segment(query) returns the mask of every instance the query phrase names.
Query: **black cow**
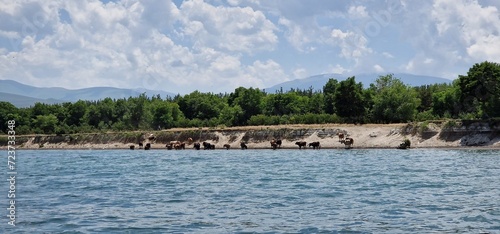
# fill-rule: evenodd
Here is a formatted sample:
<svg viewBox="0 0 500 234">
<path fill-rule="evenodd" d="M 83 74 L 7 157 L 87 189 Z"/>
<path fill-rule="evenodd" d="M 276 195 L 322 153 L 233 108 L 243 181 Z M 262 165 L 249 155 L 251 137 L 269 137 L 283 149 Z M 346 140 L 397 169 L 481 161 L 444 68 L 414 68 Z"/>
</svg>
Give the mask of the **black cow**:
<svg viewBox="0 0 500 234">
<path fill-rule="evenodd" d="M 204 150 L 206 150 L 215 149 L 215 145 L 213 144 L 211 144 L 207 142 L 203 142 L 202 144 L 204 148 Z"/>
<path fill-rule="evenodd" d="M 312 142 L 308 144 L 309 147 L 313 147 L 313 149 L 320 149 L 320 142 Z"/>
<path fill-rule="evenodd" d="M 195 143 L 194 144 L 194 149 L 199 150 L 200 150 L 200 144 L 201 143 L 197 142 Z"/>
<path fill-rule="evenodd" d="M 246 144 L 243 142 L 241 142 L 240 145 L 241 149 L 243 150 L 248 148 Z"/>
<path fill-rule="evenodd" d="M 302 149 L 304 147 L 305 148 L 307 143 L 304 141 L 297 141 L 295 144 L 299 146 L 299 149 Z"/>
</svg>

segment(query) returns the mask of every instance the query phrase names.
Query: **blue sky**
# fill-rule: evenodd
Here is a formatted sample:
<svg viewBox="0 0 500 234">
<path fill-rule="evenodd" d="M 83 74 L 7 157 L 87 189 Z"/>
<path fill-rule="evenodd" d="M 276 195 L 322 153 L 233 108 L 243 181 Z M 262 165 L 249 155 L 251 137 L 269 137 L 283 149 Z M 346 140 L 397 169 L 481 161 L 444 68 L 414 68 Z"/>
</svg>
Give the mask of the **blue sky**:
<svg viewBox="0 0 500 234">
<path fill-rule="evenodd" d="M 239 86 L 265 88 L 286 81 L 327 73 L 350 75 L 365 73 L 408 73 L 453 79 L 467 71 L 475 63 L 485 61 L 500 62 L 500 1 L 454 0 L 415 1 L 407 0 L 364 1 L 300 0 L 175 0 L 57 1 L 0 0 L 0 79 L 10 79 L 40 87 L 61 87 L 73 89 L 98 86 L 110 86 L 124 88 L 143 88 L 184 94 L 197 90 L 204 92 L 230 92 Z"/>
</svg>

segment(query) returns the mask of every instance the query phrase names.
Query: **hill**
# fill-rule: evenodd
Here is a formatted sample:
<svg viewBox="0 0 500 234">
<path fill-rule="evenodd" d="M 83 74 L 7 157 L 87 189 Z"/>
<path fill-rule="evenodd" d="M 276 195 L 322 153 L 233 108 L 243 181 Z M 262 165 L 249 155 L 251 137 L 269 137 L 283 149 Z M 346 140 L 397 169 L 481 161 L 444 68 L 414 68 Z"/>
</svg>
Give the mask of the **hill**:
<svg viewBox="0 0 500 234">
<path fill-rule="evenodd" d="M 37 102 L 49 104 L 61 103 L 65 101 L 61 100 L 53 99 L 42 99 L 29 97 L 21 95 L 12 94 L 8 93 L 0 92 L 0 101 L 4 101 L 9 102 L 15 106 L 19 108 L 23 108 L 32 106 L 33 105 Z"/>
<path fill-rule="evenodd" d="M 264 89 L 267 93 L 274 93 L 281 89 L 285 92 L 291 89 L 308 89 L 311 87 L 315 90 L 321 90 L 330 78 L 333 78 L 339 81 L 344 80 L 351 76 L 339 75 L 341 74 L 328 73 L 330 74 L 324 74 L 312 76 L 302 79 L 298 79 L 278 84 L 268 88 Z M 450 83 L 453 81 L 448 79 L 437 77 L 416 75 L 403 73 L 394 74 L 394 77 L 398 78 L 407 85 L 414 86 L 428 85 L 432 84 L 443 83 Z M 371 83 L 375 83 L 376 79 L 381 75 L 387 75 L 385 74 L 378 74 L 373 73 L 369 74 L 363 74 L 355 75 L 356 82 L 361 82 L 366 89 Z"/>
<path fill-rule="evenodd" d="M 133 96 L 138 96 L 144 92 L 148 96 L 154 96 L 159 94 L 162 98 L 166 98 L 168 96 L 172 97 L 176 94 L 168 92 L 155 90 L 137 89 L 123 89 L 111 87 L 97 87 L 78 89 L 73 90 L 57 87 L 36 87 L 24 84 L 11 80 L 0 80 L 0 101 L 7 101 L 18 107 L 28 107 L 33 105 L 37 102 L 47 103 L 48 104 L 66 102 L 75 102 L 79 100 L 100 100 L 108 97 L 114 99 L 127 98 Z"/>
</svg>

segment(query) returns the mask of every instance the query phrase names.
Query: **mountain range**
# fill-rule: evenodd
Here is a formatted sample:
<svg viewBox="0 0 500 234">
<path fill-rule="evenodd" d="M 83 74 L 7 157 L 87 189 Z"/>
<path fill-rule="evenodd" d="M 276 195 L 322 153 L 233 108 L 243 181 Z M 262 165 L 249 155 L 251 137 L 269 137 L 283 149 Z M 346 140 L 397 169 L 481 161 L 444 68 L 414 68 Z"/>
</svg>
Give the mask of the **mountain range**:
<svg viewBox="0 0 500 234">
<path fill-rule="evenodd" d="M 151 97 L 159 94 L 162 98 L 166 98 L 168 96 L 173 97 L 177 94 L 158 90 L 136 89 L 125 89 L 110 87 L 95 87 L 79 89 L 68 89 L 57 87 L 36 87 L 19 83 L 19 82 L 11 80 L 0 80 L 0 101 L 6 101 L 11 103 L 17 107 L 28 107 L 33 105 L 37 102 L 40 102 L 50 104 L 68 102 L 75 102 L 79 100 L 100 100 L 109 97 L 113 99 L 118 99 L 138 96 L 143 93 Z"/>
<path fill-rule="evenodd" d="M 17 107 L 28 107 L 32 106 L 37 102 L 50 104 L 68 102 L 75 102 L 79 100 L 100 100 L 109 97 L 113 99 L 118 99 L 138 96 L 143 93 L 151 97 L 159 94 L 163 99 L 168 96 L 173 97 L 177 94 L 157 90 L 135 89 L 125 89 L 110 87 L 97 87 L 78 89 L 73 90 L 57 87 L 45 88 L 47 87 L 36 87 L 24 84 L 11 80 L 0 80 L 0 101 L 6 101 L 11 103 Z M 314 90 L 321 90 L 331 77 L 339 81 L 347 79 L 347 76 L 336 74 L 323 74 L 300 79 L 284 82 L 265 89 L 263 90 L 268 93 L 274 93 L 280 90 L 287 91 L 293 88 L 302 90 L 311 88 Z M 452 80 L 437 77 L 416 75 L 402 73 L 393 75 L 404 83 L 410 86 L 417 86 L 434 84 L 439 83 L 451 83 Z M 366 88 L 378 78 L 380 74 L 361 74 L 355 76 L 356 82 L 361 82 Z"/>
</svg>

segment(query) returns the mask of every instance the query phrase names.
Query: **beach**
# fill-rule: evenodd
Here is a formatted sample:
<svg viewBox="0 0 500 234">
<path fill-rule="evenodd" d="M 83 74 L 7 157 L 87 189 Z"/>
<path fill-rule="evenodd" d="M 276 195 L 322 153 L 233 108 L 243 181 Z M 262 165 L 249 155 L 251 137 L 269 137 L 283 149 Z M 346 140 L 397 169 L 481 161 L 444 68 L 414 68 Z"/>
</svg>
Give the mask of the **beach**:
<svg viewBox="0 0 500 234">
<path fill-rule="evenodd" d="M 468 125 L 458 125 L 451 127 L 444 127 L 440 124 L 427 123 L 424 127 L 420 122 L 414 124 L 364 124 L 360 125 L 346 124 L 299 125 L 247 126 L 241 127 L 173 129 L 158 131 L 140 131 L 125 133 L 96 133 L 57 135 L 38 135 L 16 136 L 18 141 L 15 146 L 19 149 L 129 149 L 133 144 L 135 149 L 139 149 L 138 143 L 150 144 L 152 149 L 166 149 L 166 145 L 173 141 L 185 142 L 185 149 L 193 149 L 193 142 L 207 142 L 215 145 L 215 149 L 223 149 L 224 144 L 229 144 L 231 149 L 240 149 L 240 143 L 244 142 L 250 149 L 271 149 L 270 141 L 274 139 L 282 139 L 281 148 L 292 149 L 299 148 L 295 143 L 302 140 L 308 144 L 312 142 L 319 142 L 321 149 L 345 149 L 337 134 L 344 133 L 345 137 L 353 138 L 352 148 L 365 148 L 369 149 L 384 148 L 397 148 L 406 139 L 410 140 L 411 144 L 410 148 L 469 148 L 473 147 L 484 148 L 500 148 L 500 132 L 497 125 L 493 125 L 486 123 L 476 123 Z M 155 136 L 149 141 L 148 136 Z M 312 149 L 312 147 L 305 147 L 305 149 Z M 3 144 L 2 149 L 7 147 Z"/>
</svg>

